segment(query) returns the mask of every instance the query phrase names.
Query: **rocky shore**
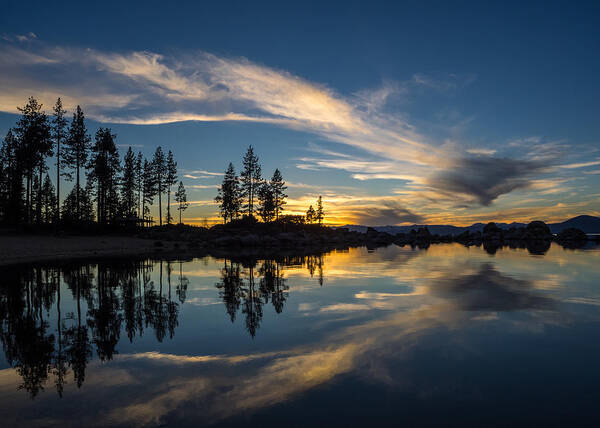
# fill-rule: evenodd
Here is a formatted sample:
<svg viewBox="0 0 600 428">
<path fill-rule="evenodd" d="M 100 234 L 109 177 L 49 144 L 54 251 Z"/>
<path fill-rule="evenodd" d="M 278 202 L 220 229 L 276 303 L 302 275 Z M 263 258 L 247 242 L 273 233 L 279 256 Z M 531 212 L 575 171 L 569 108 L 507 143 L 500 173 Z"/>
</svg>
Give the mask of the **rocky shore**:
<svg viewBox="0 0 600 428">
<path fill-rule="evenodd" d="M 408 233 L 391 234 L 370 228 L 364 233 L 341 228 L 333 228 L 315 225 L 241 222 L 207 228 L 179 225 L 155 227 L 129 233 L 103 234 L 92 236 L 67 236 L 24 234 L 0 235 L 0 265 L 48 260 L 68 260 L 77 258 L 120 257 L 155 255 L 174 257 L 197 257 L 208 255 L 219 257 L 241 256 L 270 257 L 303 255 L 314 254 L 363 246 L 374 248 L 390 245 L 408 246 L 426 248 L 431 244 L 457 242 L 467 246 L 483 246 L 486 251 L 493 253 L 502 247 L 525 248 L 535 254 L 544 254 L 554 241 L 566 248 L 580 248 L 586 245 L 590 239 L 579 229 L 567 229 L 554 236 L 545 223 L 535 221 L 524 227 L 503 230 L 493 223 L 486 224 L 482 232 L 464 232 L 458 235 L 432 235 L 426 227 L 415 229 Z"/>
<path fill-rule="evenodd" d="M 487 224 L 482 232 L 465 232 L 458 235 L 434 235 L 425 227 L 413 230 L 409 233 L 401 233 L 394 235 L 368 228 L 366 233 L 351 231 L 346 228 L 334 228 L 312 225 L 254 223 L 250 225 L 242 223 L 215 226 L 211 228 L 198 228 L 183 226 L 177 226 L 149 229 L 139 236 L 149 239 L 184 242 L 189 246 L 206 249 L 210 252 L 259 250 L 266 251 L 304 251 L 308 250 L 321 251 L 360 246 L 375 248 L 392 244 L 416 246 L 422 248 L 437 243 L 457 242 L 467 246 L 476 245 L 483 245 L 488 252 L 493 252 L 501 247 L 526 248 L 535 253 L 544 253 L 553 241 L 567 248 L 581 248 L 589 241 L 587 235 L 578 229 L 567 229 L 557 235 L 553 235 L 547 225 L 540 221 L 533 221 L 525 227 L 504 230 L 492 223 Z"/>
</svg>

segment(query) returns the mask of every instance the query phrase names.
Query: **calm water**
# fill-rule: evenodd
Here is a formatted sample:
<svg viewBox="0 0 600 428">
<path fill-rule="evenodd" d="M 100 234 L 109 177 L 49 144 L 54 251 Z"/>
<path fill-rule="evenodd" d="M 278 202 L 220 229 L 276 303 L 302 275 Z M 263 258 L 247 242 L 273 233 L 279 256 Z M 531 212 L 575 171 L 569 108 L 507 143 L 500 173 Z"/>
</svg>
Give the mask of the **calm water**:
<svg viewBox="0 0 600 428">
<path fill-rule="evenodd" d="M 593 249 L 568 251 L 553 245 L 545 255 L 532 255 L 526 250 L 501 249 L 491 256 L 482 249 L 449 244 L 421 250 L 393 246 L 370 252 L 365 248 L 310 257 L 275 260 L 229 260 L 208 258 L 189 260 L 100 261 L 92 263 L 34 265 L 0 269 L 0 327 L 3 350 L 0 361 L 0 426 L 199 426 L 290 426 L 373 425 L 597 426 L 600 411 L 600 251 Z"/>
</svg>

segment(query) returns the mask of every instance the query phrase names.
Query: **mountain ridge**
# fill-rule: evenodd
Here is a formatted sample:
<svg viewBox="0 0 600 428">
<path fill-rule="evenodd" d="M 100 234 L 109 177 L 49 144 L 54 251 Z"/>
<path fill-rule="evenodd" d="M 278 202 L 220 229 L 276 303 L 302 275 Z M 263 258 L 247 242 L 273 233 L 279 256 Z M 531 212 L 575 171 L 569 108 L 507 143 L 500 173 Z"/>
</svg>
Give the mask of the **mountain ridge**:
<svg viewBox="0 0 600 428">
<path fill-rule="evenodd" d="M 439 225 L 425 225 L 395 226 L 393 225 L 379 226 L 372 227 L 379 232 L 386 232 L 394 235 L 400 233 L 408 233 L 412 230 L 422 227 L 427 227 L 432 234 L 445 235 L 457 235 L 465 231 L 474 232 L 481 231 L 487 223 L 478 222 L 469 226 Z M 569 228 L 577 228 L 588 234 L 600 234 L 600 217 L 587 215 L 580 215 L 558 223 L 550 223 L 548 225 L 552 233 L 559 233 L 563 230 Z M 528 223 L 517 223 L 519 222 L 505 223 L 500 222 L 495 224 L 502 229 L 508 229 L 512 227 L 525 227 Z M 346 228 L 352 231 L 365 232 L 369 226 L 363 225 L 345 225 L 339 227 Z"/>
</svg>

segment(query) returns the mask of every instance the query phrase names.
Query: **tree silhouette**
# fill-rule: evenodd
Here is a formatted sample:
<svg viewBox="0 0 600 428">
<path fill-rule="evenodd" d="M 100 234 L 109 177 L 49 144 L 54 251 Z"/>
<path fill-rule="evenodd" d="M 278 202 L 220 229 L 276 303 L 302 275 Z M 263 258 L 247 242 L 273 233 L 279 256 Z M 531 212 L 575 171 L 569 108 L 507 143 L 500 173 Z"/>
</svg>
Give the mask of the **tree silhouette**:
<svg viewBox="0 0 600 428">
<path fill-rule="evenodd" d="M 90 149 L 90 145 L 91 139 L 86 129 L 84 114 L 80 106 L 78 105 L 74 114 L 69 130 L 69 134 L 68 138 L 65 142 L 65 150 L 63 156 L 65 165 L 75 170 L 75 208 L 75 217 L 76 221 L 81 221 L 81 193 L 80 174 L 82 169 L 85 169 Z M 65 176 L 72 181 L 72 174 L 69 173 Z"/>
<path fill-rule="evenodd" d="M 164 154 L 162 149 L 159 145 L 156 150 L 153 157 L 152 162 L 152 168 L 154 175 L 154 180 L 156 188 L 156 192 L 158 196 L 159 206 L 159 225 L 163 226 L 162 225 L 162 194 L 165 189 L 167 181 L 167 174 L 168 176 L 167 166 Z"/>
<path fill-rule="evenodd" d="M 138 152 L 135 165 L 136 186 L 135 187 L 137 194 L 137 215 L 139 219 L 143 217 L 142 203 L 142 199 L 144 178 L 144 158 L 141 152 Z"/>
<path fill-rule="evenodd" d="M 64 149 L 60 144 L 66 141 L 68 134 L 66 130 L 67 122 L 65 118 L 66 111 L 63 108 L 61 98 L 58 98 L 53 109 L 54 113 L 52 123 L 52 138 L 55 145 L 56 163 L 56 193 L 55 220 L 57 223 L 60 218 L 60 188 L 61 166 L 61 159 Z"/>
<path fill-rule="evenodd" d="M 262 218 L 264 222 L 270 222 L 275 218 L 276 214 L 275 198 L 274 193 L 271 186 L 266 181 L 259 187 L 258 194 L 258 215 Z"/>
<path fill-rule="evenodd" d="M 310 224 L 314 223 L 316 217 L 316 213 L 312 205 L 310 205 L 309 208 L 306 213 L 306 223 Z"/>
<path fill-rule="evenodd" d="M 167 205 L 167 224 L 171 224 L 172 220 L 170 205 L 171 187 L 177 183 L 177 164 L 174 159 L 173 154 L 170 150 L 167 157 L 166 168 L 167 171 L 165 183 L 166 185 L 168 198 Z"/>
<path fill-rule="evenodd" d="M 96 184 L 96 196 L 98 223 L 105 224 L 113 220 L 117 217 L 119 205 L 117 189 L 118 183 L 118 175 L 121 168 L 118 151 L 114 140 L 115 136 L 109 128 L 99 128 L 96 134 L 95 143 L 92 148 L 92 154 L 89 163 L 90 170 L 88 176 L 88 182 Z"/>
<path fill-rule="evenodd" d="M 143 166 L 142 201 L 142 217 L 150 219 L 149 212 L 150 214 L 149 205 L 152 205 L 157 191 L 157 189 L 154 172 L 153 171 L 152 164 L 145 160 Z"/>
<path fill-rule="evenodd" d="M 137 205 L 136 194 L 137 181 L 136 166 L 136 157 L 131 147 L 129 147 L 124 158 L 123 172 L 121 184 L 122 192 L 122 212 L 127 217 L 135 217 Z"/>
<path fill-rule="evenodd" d="M 45 157 L 51 155 L 52 151 L 52 143 L 51 139 L 50 128 L 46 114 L 42 110 L 42 105 L 35 98 L 30 97 L 27 104 L 23 107 L 17 107 L 22 114 L 15 128 L 15 135 L 18 142 L 18 149 L 17 155 L 21 162 L 26 180 L 26 222 L 31 222 L 32 218 L 32 209 L 33 179 L 34 171 L 38 168 L 38 182 L 41 187 L 42 177 L 45 166 Z M 38 200 L 38 207 L 41 209 L 41 201 Z M 41 220 L 41 211 L 38 214 L 38 219 Z M 41 191 L 37 194 L 41 197 Z"/>
<path fill-rule="evenodd" d="M 188 208 L 189 204 L 187 201 L 187 197 L 186 193 L 185 188 L 182 181 L 180 181 L 177 192 L 176 191 L 175 197 L 177 204 L 178 202 L 179 220 L 179 224 L 182 224 L 182 212 L 184 211 Z"/>
<path fill-rule="evenodd" d="M 324 218 L 324 214 L 322 202 L 322 198 L 323 197 L 319 196 L 317 202 L 317 207 L 316 212 L 315 219 L 319 224 L 320 226 L 322 223 Z"/>
<path fill-rule="evenodd" d="M 275 218 L 278 219 L 280 213 L 284 210 L 283 206 L 287 203 L 285 199 L 289 195 L 285 194 L 286 187 L 279 169 L 276 169 L 271 180 L 270 184 L 273 195 L 273 199 L 275 211 Z"/>
<path fill-rule="evenodd" d="M 250 145 L 243 159 L 243 169 L 240 175 L 241 183 L 241 196 L 247 200 L 243 207 L 247 212 L 248 217 L 252 217 L 254 212 L 254 201 L 257 195 L 258 189 L 262 181 L 261 168 L 258 157 L 254 153 L 253 147 Z"/>
<path fill-rule="evenodd" d="M 41 200 L 42 204 L 42 219 L 45 223 L 49 223 L 53 221 L 57 218 L 56 210 L 57 204 L 55 190 L 49 175 L 46 174 L 42 188 Z"/>
<path fill-rule="evenodd" d="M 241 190 L 239 184 L 239 180 L 235 173 L 234 165 L 230 163 L 224 175 L 223 181 L 218 190 L 218 194 L 214 201 L 219 204 L 219 210 L 221 215 L 226 223 L 228 219 L 231 221 L 238 217 L 241 205 Z"/>
<path fill-rule="evenodd" d="M 11 129 L 9 129 L 0 147 L 0 212 L 1 218 L 4 222 L 15 224 L 22 220 L 23 212 L 23 179 L 24 169 L 22 157 L 19 154 L 19 144 Z"/>
</svg>

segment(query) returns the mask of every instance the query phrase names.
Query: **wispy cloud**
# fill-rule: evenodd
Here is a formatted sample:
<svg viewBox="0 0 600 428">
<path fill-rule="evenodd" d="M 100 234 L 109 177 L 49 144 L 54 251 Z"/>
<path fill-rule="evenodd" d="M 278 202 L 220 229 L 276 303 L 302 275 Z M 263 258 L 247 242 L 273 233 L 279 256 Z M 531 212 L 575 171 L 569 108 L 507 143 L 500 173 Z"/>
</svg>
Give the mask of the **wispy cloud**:
<svg viewBox="0 0 600 428">
<path fill-rule="evenodd" d="M 529 148 L 525 160 L 497 156 L 495 149 L 484 147 L 470 148 L 456 141 L 432 139 L 422 134 L 404 114 L 386 108 L 390 99 L 402 97 L 410 87 L 428 88 L 443 92 L 457 89 L 470 83 L 476 76 L 446 76 L 442 79 L 416 73 L 408 83 L 386 82 L 380 87 L 344 96 L 330 87 L 242 58 L 223 57 L 204 52 L 174 56 L 148 52 L 112 52 L 47 45 L 30 36 L 30 43 L 19 44 L 14 37 L 0 44 L 0 111 L 16 113 L 16 105 L 22 105 L 28 96 L 35 95 L 48 107 L 60 96 L 67 109 L 81 103 L 89 117 L 104 122 L 146 125 L 186 121 L 232 121 L 266 123 L 312 133 L 326 140 L 346 146 L 350 150 L 332 150 L 312 145 L 307 146 L 315 155 L 298 159 L 297 167 L 304 170 L 334 169 L 346 171 L 356 180 L 399 180 L 405 193 L 429 201 L 452 200 L 455 205 L 490 205 L 500 196 L 527 187 L 530 180 L 544 173 L 546 167 L 554 162 L 562 148 L 560 143 L 549 143 L 538 137 L 512 141 L 509 146 Z M 201 171 L 184 171 L 186 179 L 217 177 L 223 173 Z M 600 161 L 562 165 L 563 169 L 597 165 Z M 412 215 L 389 212 L 372 213 L 372 218 Z M 196 189 L 213 189 L 214 185 L 191 185 Z M 407 206 L 402 200 L 394 200 L 398 206 Z"/>
</svg>

